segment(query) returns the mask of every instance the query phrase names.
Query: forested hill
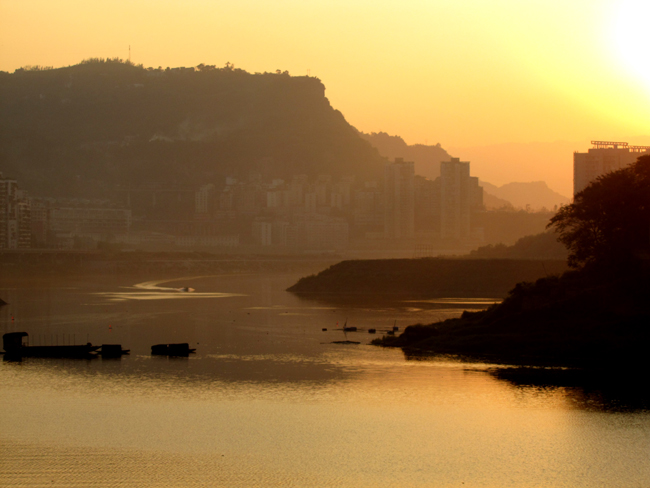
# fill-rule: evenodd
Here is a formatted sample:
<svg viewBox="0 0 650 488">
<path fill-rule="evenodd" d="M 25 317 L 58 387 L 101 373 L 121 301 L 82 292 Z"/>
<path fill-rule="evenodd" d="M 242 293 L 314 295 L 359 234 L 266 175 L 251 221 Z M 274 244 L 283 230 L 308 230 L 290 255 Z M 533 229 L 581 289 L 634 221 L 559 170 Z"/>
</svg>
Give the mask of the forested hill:
<svg viewBox="0 0 650 488">
<path fill-rule="evenodd" d="M 18 180 L 21 187 L 36 194 L 80 196 L 104 194 L 119 185 L 192 185 L 222 181 L 225 176 L 246 177 L 253 170 L 267 177 L 289 177 L 295 174 L 329 174 L 336 176 L 355 174 L 360 178 L 379 178 L 382 172 L 384 158 L 327 102 L 324 86 L 318 78 L 294 77 L 285 72 L 252 74 L 229 65 L 224 68 L 201 65 L 197 68 L 153 69 L 114 60 L 88 60 L 74 66 L 55 69 L 20 69 L 13 73 L 0 72 L 0 171 Z"/>
</svg>

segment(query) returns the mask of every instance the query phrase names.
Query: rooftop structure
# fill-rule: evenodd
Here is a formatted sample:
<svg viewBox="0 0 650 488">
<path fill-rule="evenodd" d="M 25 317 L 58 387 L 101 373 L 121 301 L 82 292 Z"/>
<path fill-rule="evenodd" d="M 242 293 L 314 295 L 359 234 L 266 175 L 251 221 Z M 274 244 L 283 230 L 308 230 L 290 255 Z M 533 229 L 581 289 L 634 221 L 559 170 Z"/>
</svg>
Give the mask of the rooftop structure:
<svg viewBox="0 0 650 488">
<path fill-rule="evenodd" d="M 593 147 L 589 149 L 587 153 L 574 152 L 574 196 L 581 191 L 600 176 L 610 172 L 624 168 L 635 162 L 640 155 L 650 152 L 650 146 L 633 146 L 625 142 L 595 141 L 591 141 Z"/>
</svg>

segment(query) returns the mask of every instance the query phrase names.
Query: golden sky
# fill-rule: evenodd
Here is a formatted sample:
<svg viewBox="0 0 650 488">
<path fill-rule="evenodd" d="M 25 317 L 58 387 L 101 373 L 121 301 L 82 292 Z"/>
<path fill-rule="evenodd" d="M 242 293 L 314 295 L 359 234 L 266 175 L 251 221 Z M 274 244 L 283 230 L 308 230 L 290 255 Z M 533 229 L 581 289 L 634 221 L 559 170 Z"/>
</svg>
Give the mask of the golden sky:
<svg viewBox="0 0 650 488">
<path fill-rule="evenodd" d="M 257 0 L 0 0 L 0 70 L 11 72 L 24 65 L 66 66 L 90 57 L 128 57 L 130 44 L 132 61 L 155 67 L 195 66 L 201 63 L 223 66 L 227 61 L 249 72 L 287 70 L 295 76 L 310 73 L 325 82 L 327 98 L 355 127 L 365 132 L 382 131 L 401 136 L 409 143 L 440 143 L 445 147 L 465 147 L 496 144 L 631 138 L 650 134 L 650 35 L 647 26 L 650 3 L 646 0 Z"/>
</svg>

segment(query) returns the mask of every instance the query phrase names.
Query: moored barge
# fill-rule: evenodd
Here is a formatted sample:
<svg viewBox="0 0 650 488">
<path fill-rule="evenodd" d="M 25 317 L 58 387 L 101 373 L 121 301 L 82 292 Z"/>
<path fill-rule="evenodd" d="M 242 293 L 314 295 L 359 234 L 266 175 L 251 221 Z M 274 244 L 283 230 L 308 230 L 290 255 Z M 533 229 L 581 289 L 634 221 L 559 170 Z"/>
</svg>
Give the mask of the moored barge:
<svg viewBox="0 0 650 488">
<path fill-rule="evenodd" d="M 83 358 L 96 357 L 96 352 L 102 346 L 94 346 L 90 343 L 83 345 L 62 345 L 30 346 L 27 332 L 11 332 L 3 335 L 3 347 L 5 352 L 5 356 L 14 357 L 39 357 L 62 358 Z"/>
</svg>

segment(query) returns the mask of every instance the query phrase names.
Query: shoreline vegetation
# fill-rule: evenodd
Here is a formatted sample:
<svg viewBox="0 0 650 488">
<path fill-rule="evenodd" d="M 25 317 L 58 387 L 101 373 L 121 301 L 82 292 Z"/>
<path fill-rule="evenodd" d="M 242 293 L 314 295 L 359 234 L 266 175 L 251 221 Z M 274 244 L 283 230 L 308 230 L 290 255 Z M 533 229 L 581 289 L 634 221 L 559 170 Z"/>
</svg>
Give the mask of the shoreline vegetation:
<svg viewBox="0 0 650 488">
<path fill-rule="evenodd" d="M 408 356 L 429 355 L 451 355 L 494 363 L 554 367 L 578 367 L 616 369 L 633 366 L 647 369 L 647 348 L 650 338 L 650 314 L 647 307 L 647 297 L 650 290 L 650 279 L 642 273 L 617 279 L 605 279 L 596 272 L 569 271 L 560 276 L 542 278 L 533 283 L 518 283 L 503 302 L 492 306 L 484 311 L 464 312 L 461 317 L 431 324 L 419 324 L 408 326 L 400 336 L 386 336 L 373 340 L 372 344 L 387 347 L 401 347 Z"/>
<path fill-rule="evenodd" d="M 569 270 L 566 261 L 550 260 L 438 258 L 344 261 L 331 266 L 317 274 L 303 278 L 287 290 L 303 297 L 335 302 L 372 296 L 375 300 L 398 295 L 413 297 L 504 297 L 503 301 L 483 311 L 464 311 L 461 317 L 431 324 L 408 325 L 401 335 L 389 335 L 373 340 L 371 344 L 387 347 L 399 347 L 410 358 L 446 355 L 498 364 L 555 367 L 617 368 L 632 365 L 645 368 L 646 346 L 650 341 L 650 313 L 647 307 L 647 297 L 650 293 L 648 266 L 638 266 L 635 273 L 608 274 L 593 268 Z"/>
</svg>

